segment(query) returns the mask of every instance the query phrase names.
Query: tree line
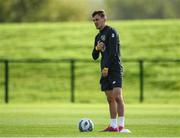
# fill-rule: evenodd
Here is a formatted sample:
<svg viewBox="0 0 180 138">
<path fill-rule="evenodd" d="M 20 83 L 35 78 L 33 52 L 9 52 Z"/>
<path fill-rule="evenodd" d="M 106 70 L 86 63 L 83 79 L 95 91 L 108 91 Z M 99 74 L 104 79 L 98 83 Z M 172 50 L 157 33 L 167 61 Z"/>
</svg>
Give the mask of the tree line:
<svg viewBox="0 0 180 138">
<path fill-rule="evenodd" d="M 180 0 L 0 0 L 0 22 L 41 22 L 72 21 L 90 20 L 91 12 L 96 9 L 106 9 L 109 19 L 136 19 L 159 18 L 180 18 Z"/>
<path fill-rule="evenodd" d="M 111 19 L 152 19 L 161 18 L 159 19 L 172 18 L 180 18 L 180 0 L 105 0 L 106 6 L 107 6 L 107 10 L 109 14 Z"/>
<path fill-rule="evenodd" d="M 34 0 L 0 0 L 0 22 L 34 22 L 53 21 L 62 21 L 81 20 L 86 20 L 87 18 L 87 7 L 88 7 L 85 1 L 83 0 Z"/>
</svg>

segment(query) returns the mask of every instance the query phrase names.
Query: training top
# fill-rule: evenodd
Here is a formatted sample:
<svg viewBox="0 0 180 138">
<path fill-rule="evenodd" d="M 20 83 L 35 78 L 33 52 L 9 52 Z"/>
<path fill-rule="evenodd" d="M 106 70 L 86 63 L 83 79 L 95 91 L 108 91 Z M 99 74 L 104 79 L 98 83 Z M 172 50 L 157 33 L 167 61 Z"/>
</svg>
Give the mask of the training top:
<svg viewBox="0 0 180 138">
<path fill-rule="evenodd" d="M 99 53 L 101 53 L 101 71 L 104 67 L 109 68 L 110 71 L 121 71 L 122 67 L 121 65 L 120 54 L 120 45 L 119 36 L 115 29 L 109 26 L 105 26 L 102 30 L 101 29 L 97 35 L 96 35 L 94 44 L 94 48 L 92 52 L 92 56 L 94 60 L 98 59 L 99 57 Z M 105 46 L 102 51 L 97 51 L 95 48 L 99 42 L 103 42 Z"/>
</svg>

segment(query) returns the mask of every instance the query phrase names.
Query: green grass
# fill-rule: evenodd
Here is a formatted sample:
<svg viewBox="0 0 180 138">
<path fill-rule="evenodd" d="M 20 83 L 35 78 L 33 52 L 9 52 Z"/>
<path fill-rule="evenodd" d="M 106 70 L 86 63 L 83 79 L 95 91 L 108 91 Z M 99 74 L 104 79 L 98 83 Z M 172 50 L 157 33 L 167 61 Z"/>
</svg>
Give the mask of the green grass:
<svg viewBox="0 0 180 138">
<path fill-rule="evenodd" d="M 91 52 L 94 42 L 94 38 L 97 33 L 93 23 L 87 22 L 72 22 L 68 23 L 34 23 L 12 24 L 0 24 L 0 58 L 65 58 L 79 58 L 83 59 L 86 58 L 91 59 Z M 179 58 L 180 56 L 179 49 L 180 39 L 180 20 L 140 20 L 136 21 L 119 21 L 109 22 L 108 24 L 116 28 L 120 33 L 121 42 L 122 46 L 122 54 L 123 58 L 146 58 L 150 59 L 165 58 Z"/>
<path fill-rule="evenodd" d="M 51 59 L 58 58 L 66 58 L 91 59 L 91 54 L 94 38 L 97 32 L 93 24 L 89 22 L 67 22 L 63 23 L 33 23 L 11 24 L 0 24 L 0 59 L 4 59 L 45 58 Z M 180 20 L 138 20 L 136 21 L 117 21 L 109 22 L 108 24 L 116 28 L 120 33 L 122 59 L 175 59 L 180 58 Z M 69 102 L 70 98 L 70 63 L 48 64 L 16 64 L 14 63 L 10 65 L 10 100 L 12 103 L 33 102 L 59 101 L 64 102 Z M 145 63 L 145 81 L 144 86 L 146 103 L 179 103 L 180 93 L 180 77 L 179 63 L 171 63 Z M 99 76 L 100 78 L 99 65 L 96 63 L 83 63 L 77 62 L 75 65 L 76 68 L 75 73 L 75 92 L 76 102 L 91 103 L 104 102 L 104 98 L 99 91 Z M 124 79 L 123 86 L 125 98 L 127 103 L 137 103 L 139 95 L 139 63 L 124 63 Z M 3 97 L 4 71 L 4 65 L 0 63 L 0 97 Z"/>
<path fill-rule="evenodd" d="M 126 127 L 132 131 L 132 134 L 111 133 L 97 132 L 107 126 L 109 122 L 108 107 L 104 104 L 27 104 L 23 105 L 17 104 L 11 104 L 9 105 L 0 105 L 0 137 L 17 137 L 24 136 L 22 137 L 37 136 L 60 137 L 64 136 L 69 137 L 180 137 L 180 108 L 178 105 L 156 104 L 150 104 L 152 105 L 144 104 L 130 104 L 126 105 Z M 95 131 L 88 133 L 82 133 L 78 131 L 77 127 L 77 123 L 80 119 L 85 117 L 92 119 L 95 125 Z"/>
</svg>

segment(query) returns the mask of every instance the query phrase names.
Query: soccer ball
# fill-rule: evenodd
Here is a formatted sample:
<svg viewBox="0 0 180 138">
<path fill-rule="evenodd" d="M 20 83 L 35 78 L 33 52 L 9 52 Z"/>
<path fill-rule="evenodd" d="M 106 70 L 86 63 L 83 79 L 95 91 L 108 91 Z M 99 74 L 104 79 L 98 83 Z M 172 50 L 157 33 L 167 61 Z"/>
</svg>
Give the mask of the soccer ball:
<svg viewBox="0 0 180 138">
<path fill-rule="evenodd" d="M 82 118 L 78 123 L 78 127 L 80 132 L 88 132 L 93 131 L 94 127 L 94 125 L 92 121 L 90 119 L 86 118 Z"/>
</svg>

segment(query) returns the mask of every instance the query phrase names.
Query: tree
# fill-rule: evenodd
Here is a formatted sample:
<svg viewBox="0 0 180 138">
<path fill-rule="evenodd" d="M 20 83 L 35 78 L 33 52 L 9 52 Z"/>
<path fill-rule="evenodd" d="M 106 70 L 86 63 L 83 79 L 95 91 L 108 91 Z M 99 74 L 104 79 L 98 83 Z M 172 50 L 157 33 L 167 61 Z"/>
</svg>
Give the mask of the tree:
<svg viewBox="0 0 180 138">
<path fill-rule="evenodd" d="M 179 9 L 180 5 L 180 1 L 178 0 L 110 0 L 105 0 L 106 7 L 111 19 L 137 19 L 156 18 L 180 18 L 180 11 Z"/>
<path fill-rule="evenodd" d="M 62 21 L 79 20 L 83 20 L 88 19 L 87 14 L 88 16 L 88 2 L 87 4 L 85 0 L 0 0 L 0 22 L 27 22 L 46 21 Z"/>
</svg>

